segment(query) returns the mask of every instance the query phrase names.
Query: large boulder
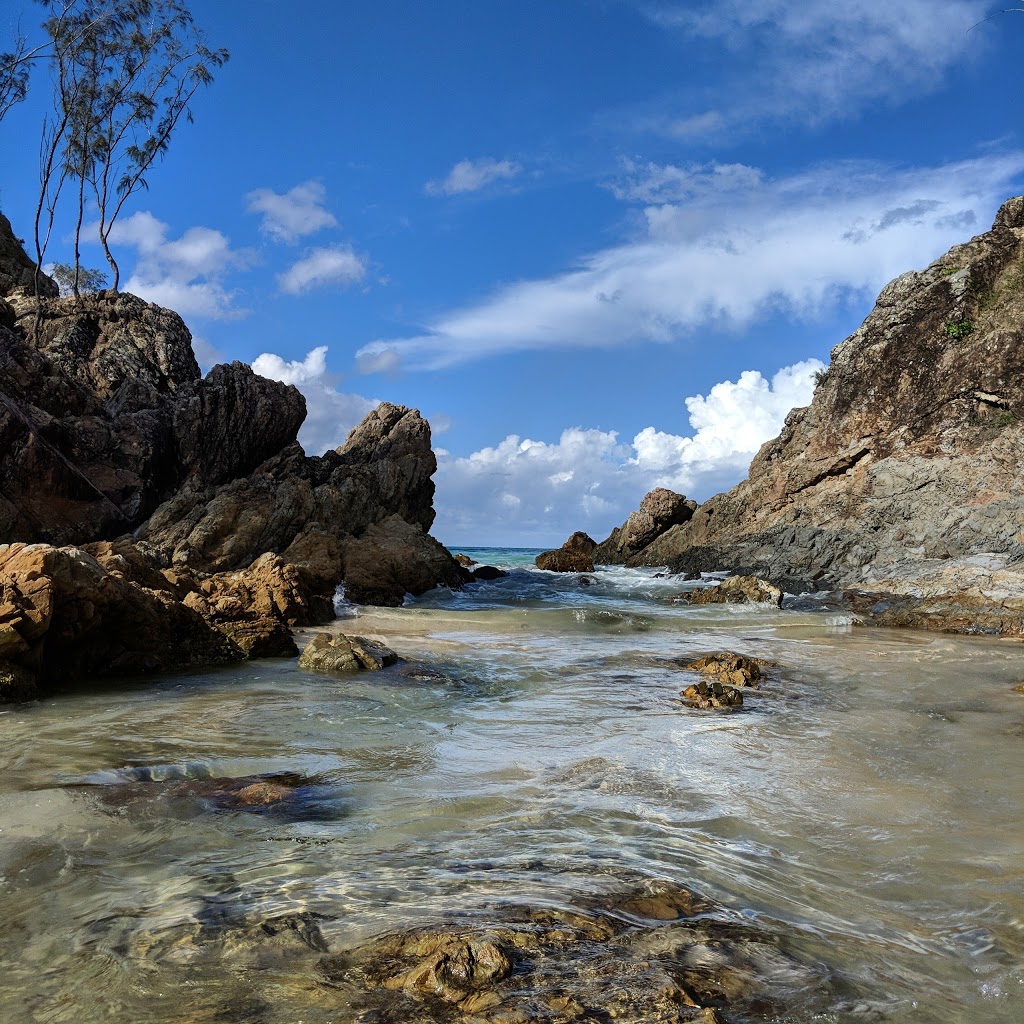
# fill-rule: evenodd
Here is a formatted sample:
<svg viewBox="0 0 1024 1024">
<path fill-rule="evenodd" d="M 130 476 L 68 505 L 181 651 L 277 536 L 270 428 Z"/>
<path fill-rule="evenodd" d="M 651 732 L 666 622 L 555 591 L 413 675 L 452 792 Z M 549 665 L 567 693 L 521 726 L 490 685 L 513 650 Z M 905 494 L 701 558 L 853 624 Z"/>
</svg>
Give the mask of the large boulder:
<svg viewBox="0 0 1024 1024">
<path fill-rule="evenodd" d="M 583 532 L 577 531 L 558 549 L 544 552 L 536 557 L 535 562 L 536 566 L 543 570 L 558 572 L 594 572 L 594 551 L 597 546 L 595 541 Z"/>
<path fill-rule="evenodd" d="M 609 537 L 595 548 L 593 555 L 596 564 L 627 564 L 660 536 L 672 527 L 689 521 L 697 507 L 696 502 L 668 489 L 658 487 L 645 496 L 638 510 L 631 514 L 623 525 L 614 529 Z"/>
<path fill-rule="evenodd" d="M 464 581 L 463 572 L 447 550 L 418 526 L 396 516 L 391 516 L 380 523 L 369 526 L 361 535 L 346 542 L 344 549 L 344 575 L 346 597 L 356 603 L 399 607 L 407 594 L 420 595 L 440 584 L 458 590 Z"/>
</svg>

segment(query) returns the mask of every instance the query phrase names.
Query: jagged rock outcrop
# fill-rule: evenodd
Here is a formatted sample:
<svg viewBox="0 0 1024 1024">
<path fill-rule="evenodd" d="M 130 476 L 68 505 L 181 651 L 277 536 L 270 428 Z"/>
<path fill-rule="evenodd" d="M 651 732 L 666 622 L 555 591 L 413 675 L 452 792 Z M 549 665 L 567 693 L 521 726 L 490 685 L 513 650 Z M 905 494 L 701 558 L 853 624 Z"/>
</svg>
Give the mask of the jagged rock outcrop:
<svg viewBox="0 0 1024 1024">
<path fill-rule="evenodd" d="M 65 564 L 53 551 L 77 545 L 72 563 L 84 558 L 97 579 L 116 579 L 126 608 L 133 600 L 152 611 L 177 605 L 175 623 L 197 622 L 234 656 L 295 652 L 287 626 L 327 621 L 335 587 L 345 579 L 350 600 L 399 605 L 407 592 L 420 593 L 439 584 L 460 587 L 464 575 L 446 550 L 430 537 L 435 465 L 428 424 L 415 410 L 384 403 L 353 430 L 343 447 L 319 457 L 307 457 L 295 439 L 307 409 L 296 388 L 260 377 L 242 363 L 219 365 L 202 378 L 187 328 L 178 315 L 132 295 L 105 293 L 60 300 L 54 283 L 41 274 L 38 301 L 33 290 L 34 268 L 4 217 L 0 217 L 0 543 L 48 544 L 40 579 Z M 145 660 L 98 655 L 82 659 L 82 674 L 138 670 Z M 20 653 L 16 675 L 52 681 L 56 656 Z M 154 668 L 175 667 L 174 659 L 158 654 L 151 660 Z"/>
<path fill-rule="evenodd" d="M 598 564 L 624 564 L 647 548 L 655 539 L 672 527 L 689 521 L 697 507 L 696 502 L 668 489 L 658 487 L 645 496 L 638 510 L 631 514 L 623 525 L 614 529 L 609 537 L 598 545 L 593 552 L 594 562 Z"/>
<path fill-rule="evenodd" d="M 667 565 L 676 572 L 723 570 L 761 576 L 790 591 L 852 587 L 868 592 L 901 593 L 910 601 L 917 577 L 958 579 L 958 586 L 981 592 L 993 570 L 988 561 L 972 563 L 981 554 L 994 555 L 1005 574 L 1024 564 L 1024 232 L 1024 196 L 1005 202 L 990 231 L 954 248 L 923 271 L 907 273 L 888 284 L 860 329 L 835 348 L 809 407 L 792 410 L 780 435 L 760 448 L 745 481 L 699 506 L 689 521 L 669 528 L 626 561 L 634 565 Z M 993 623 L 1000 619 L 999 603 L 981 601 L 974 614 Z M 1010 599 L 1021 608 L 1002 607 L 1001 619 L 1014 622 L 1024 610 L 1023 589 Z"/>
<path fill-rule="evenodd" d="M 21 241 L 15 235 L 10 221 L 0 212 L 0 296 L 19 295 L 34 295 L 35 264 L 27 255 Z M 44 274 L 39 274 L 39 294 L 48 297 L 57 297 L 59 290 L 55 282 Z M 0 312 L 3 307 L 3 302 L 0 298 Z"/>
<path fill-rule="evenodd" d="M 0 539 L 79 544 L 130 532 L 187 482 L 210 486 L 247 474 L 294 440 L 305 414 L 305 401 L 295 388 L 261 378 L 240 362 L 217 367 L 203 380 L 191 349 L 191 336 L 179 316 L 128 294 L 46 300 L 38 337 L 35 332 L 35 302 L 21 301 L 15 325 L 0 330 Z"/>
<path fill-rule="evenodd" d="M 597 545 L 595 541 L 582 531 L 576 531 L 559 549 L 543 552 L 535 558 L 535 565 L 542 570 L 558 572 L 594 572 L 594 552 Z"/>
</svg>

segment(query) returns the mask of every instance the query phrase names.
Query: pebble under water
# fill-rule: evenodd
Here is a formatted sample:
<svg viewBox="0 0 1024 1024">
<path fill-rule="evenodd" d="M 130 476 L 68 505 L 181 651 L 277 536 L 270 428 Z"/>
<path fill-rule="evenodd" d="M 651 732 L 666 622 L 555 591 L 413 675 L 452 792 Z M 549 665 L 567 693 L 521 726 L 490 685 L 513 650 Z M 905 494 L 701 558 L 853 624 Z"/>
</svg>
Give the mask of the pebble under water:
<svg viewBox="0 0 1024 1024">
<path fill-rule="evenodd" d="M 1017 1024 L 1024 1019 L 1024 694 L 1024 647 L 1013 641 L 858 628 L 836 612 L 673 604 L 681 583 L 646 570 L 606 569 L 580 577 L 535 572 L 510 552 L 510 575 L 457 593 L 434 592 L 399 609 L 350 609 L 329 628 L 383 638 L 403 659 L 381 672 L 336 678 L 302 672 L 293 661 L 262 661 L 196 674 L 99 684 L 0 712 L 0 1020 L 97 1024 L 587 1020 L 969 1024 Z M 711 651 L 733 651 L 773 662 L 759 688 L 732 712 L 686 708 L 678 693 L 697 678 L 682 665 Z M 483 960 L 496 945 L 489 983 L 467 982 L 465 1001 L 409 987 L 411 950 L 456 947 Z M 687 996 L 719 1016 L 701 1018 Z"/>
</svg>

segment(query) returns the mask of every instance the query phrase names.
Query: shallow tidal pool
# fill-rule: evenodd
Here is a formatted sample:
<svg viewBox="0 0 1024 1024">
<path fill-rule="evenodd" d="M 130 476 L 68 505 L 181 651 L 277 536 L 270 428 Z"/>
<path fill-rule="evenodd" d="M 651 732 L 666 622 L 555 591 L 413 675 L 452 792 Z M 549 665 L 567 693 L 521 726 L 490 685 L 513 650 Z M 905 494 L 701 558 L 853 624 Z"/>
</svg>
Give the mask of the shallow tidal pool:
<svg viewBox="0 0 1024 1024">
<path fill-rule="evenodd" d="M 0 712 L 0 1020 L 47 1022 L 290 1022 L 517 1019 L 498 1004 L 475 1015 L 442 1001 L 381 1002 L 336 964 L 358 963 L 381 937 L 437 926 L 484 930 L 559 915 L 618 922 L 616 936 L 545 953 L 544 970 L 594 1020 L 635 958 L 673 973 L 682 957 L 709 979 L 743 948 L 775 950 L 745 959 L 747 995 L 713 997 L 723 1020 L 1017 1024 L 1024 1019 L 1024 694 L 1024 646 L 1015 642 L 856 628 L 836 613 L 672 604 L 679 583 L 645 570 L 598 570 L 591 584 L 517 567 L 510 576 L 454 594 L 439 591 L 400 609 L 366 610 L 329 628 L 383 638 L 404 660 L 383 672 L 336 678 L 302 673 L 292 661 L 264 661 L 206 673 L 92 685 Z M 736 714 L 691 710 L 677 696 L 696 677 L 679 663 L 718 649 L 754 655 L 775 664 Z M 632 917 L 627 901 L 672 890 L 702 901 L 700 942 L 678 922 Z M 237 800 L 238 791 L 282 779 L 287 798 Z M 539 975 L 516 967 L 518 1017 Z M 569 1020 L 551 999 L 528 1018 Z"/>
</svg>

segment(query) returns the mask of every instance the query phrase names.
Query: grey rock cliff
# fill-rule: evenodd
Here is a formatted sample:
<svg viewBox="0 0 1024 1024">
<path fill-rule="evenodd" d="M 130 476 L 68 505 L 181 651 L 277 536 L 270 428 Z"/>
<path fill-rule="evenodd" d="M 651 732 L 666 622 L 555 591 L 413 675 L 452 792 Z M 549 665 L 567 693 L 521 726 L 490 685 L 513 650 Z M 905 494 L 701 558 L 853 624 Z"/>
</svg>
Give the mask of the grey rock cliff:
<svg viewBox="0 0 1024 1024">
<path fill-rule="evenodd" d="M 951 250 L 923 271 L 904 274 L 886 286 L 863 326 L 833 350 L 830 366 L 817 386 L 811 406 L 791 411 L 780 435 L 764 445 L 753 460 L 747 480 L 699 506 L 688 521 L 671 526 L 625 560 L 632 565 L 669 565 L 675 572 L 723 569 L 765 577 L 789 590 L 861 587 L 870 591 L 912 589 L 915 577 L 956 563 L 968 571 L 973 557 L 992 553 L 1009 569 L 1024 562 L 1024 211 L 1024 198 L 1013 198 L 1003 205 L 991 230 Z M 977 567 L 971 577 L 978 586 L 987 569 Z"/>
</svg>

